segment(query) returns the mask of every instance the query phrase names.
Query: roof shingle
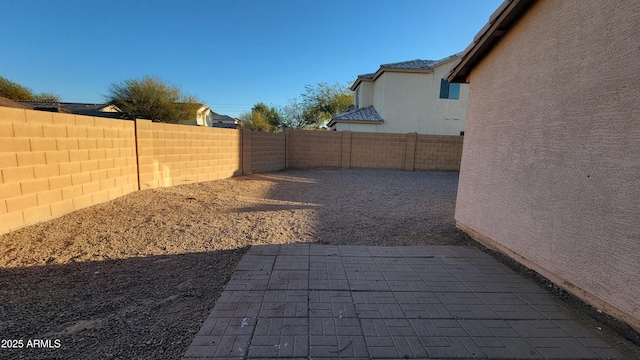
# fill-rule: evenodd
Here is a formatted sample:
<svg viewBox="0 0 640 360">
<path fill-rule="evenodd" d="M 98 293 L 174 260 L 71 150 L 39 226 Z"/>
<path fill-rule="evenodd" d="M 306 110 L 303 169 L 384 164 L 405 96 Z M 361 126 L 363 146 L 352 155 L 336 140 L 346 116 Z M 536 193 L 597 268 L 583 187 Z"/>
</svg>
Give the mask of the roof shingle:
<svg viewBox="0 0 640 360">
<path fill-rule="evenodd" d="M 375 75 L 375 73 L 366 73 L 368 74 L 364 74 L 358 75 L 358 78 L 368 79 L 372 79 Z"/>
<path fill-rule="evenodd" d="M 370 121 L 379 122 L 383 121 L 382 117 L 378 114 L 376 110 L 372 105 L 368 107 L 360 108 L 340 114 L 334 116 L 331 121 L 349 120 L 352 121 Z"/>
<path fill-rule="evenodd" d="M 375 73 L 359 74 L 356 80 L 350 88 L 353 91 L 361 81 L 367 81 L 374 80 L 384 72 L 387 71 L 428 72 L 433 71 L 433 68 L 442 64 L 460 57 L 461 53 L 458 53 L 439 60 L 428 60 L 418 59 L 406 61 L 384 64 L 380 65 L 379 69 Z"/>
<path fill-rule="evenodd" d="M 430 60 L 414 59 L 416 60 L 412 60 L 387 64 L 383 64 L 379 67 L 383 68 L 406 69 L 421 69 L 428 68 L 440 61 Z"/>
</svg>

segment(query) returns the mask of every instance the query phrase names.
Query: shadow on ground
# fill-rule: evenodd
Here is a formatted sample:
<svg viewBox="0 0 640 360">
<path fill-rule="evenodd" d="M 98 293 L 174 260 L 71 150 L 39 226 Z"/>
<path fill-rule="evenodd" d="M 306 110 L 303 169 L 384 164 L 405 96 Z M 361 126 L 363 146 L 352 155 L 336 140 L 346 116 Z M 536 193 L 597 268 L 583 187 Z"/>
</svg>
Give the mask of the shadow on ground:
<svg viewBox="0 0 640 360">
<path fill-rule="evenodd" d="M 369 170 L 317 170 L 311 171 L 291 170 L 283 173 L 259 174 L 238 178 L 239 181 L 268 181 L 272 183 L 264 197 L 278 203 L 258 205 L 241 210 L 246 212 L 287 210 L 293 213 L 297 210 L 311 211 L 313 218 L 312 241 L 325 244 L 402 246 L 407 245 L 464 245 L 468 242 L 456 228 L 453 219 L 458 178 L 458 172 L 408 172 Z"/>
<path fill-rule="evenodd" d="M 477 246 L 468 236 L 455 228 L 453 217 L 458 173 L 347 170 L 343 171 L 284 171 L 138 192 L 0 237 L 0 257 L 7 264 L 0 268 L 0 339 L 60 339 L 59 349 L 2 349 L 0 358 L 64 358 L 75 359 L 98 358 L 180 358 L 209 314 L 240 259 L 251 244 L 262 244 L 308 242 L 348 245 L 452 245 Z M 569 298 L 577 313 L 593 327 L 602 327 L 603 334 L 631 349 L 629 358 L 640 358 L 638 347 L 630 347 L 608 327 L 584 314 L 595 310 Z M 541 279 L 538 283 L 565 298 L 563 292 Z M 631 340 L 638 333 L 626 332 Z"/>
<path fill-rule="evenodd" d="M 23 339 L 25 349 L 1 349 L 0 358 L 13 359 L 21 358 L 36 359 L 62 358 L 69 359 L 112 358 L 180 358 L 212 309 L 246 248 L 236 250 L 136 258 L 5 269 L 0 269 L 0 333 L 3 339 Z M 27 342 L 34 339 L 51 340 L 47 348 L 26 348 Z M 55 348 L 57 338 L 61 347 Z"/>
</svg>

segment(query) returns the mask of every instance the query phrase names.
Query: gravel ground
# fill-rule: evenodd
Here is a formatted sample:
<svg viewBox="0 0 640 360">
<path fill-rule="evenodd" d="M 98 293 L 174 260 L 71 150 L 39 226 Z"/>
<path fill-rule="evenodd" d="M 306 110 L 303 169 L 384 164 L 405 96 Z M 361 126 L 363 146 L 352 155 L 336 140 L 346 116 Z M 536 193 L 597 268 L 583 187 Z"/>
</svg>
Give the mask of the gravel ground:
<svg viewBox="0 0 640 360">
<path fill-rule="evenodd" d="M 239 260 L 249 246 L 256 244 L 279 244 L 301 242 L 384 246 L 441 244 L 467 246 L 479 246 L 455 228 L 453 216 L 458 173 L 349 170 L 316 170 L 268 173 L 138 192 L 0 237 L 0 339 L 49 340 L 46 349 L 0 349 L 0 358 L 131 359 L 180 358 L 210 312 Z M 601 328 L 608 340 L 631 358 L 640 358 L 638 348 L 612 330 L 617 325 L 629 339 L 638 334 L 609 319 L 595 320 L 587 315 L 589 307 L 502 257 L 503 262 L 549 288 L 575 308 L 577 314 L 588 326 Z"/>
</svg>

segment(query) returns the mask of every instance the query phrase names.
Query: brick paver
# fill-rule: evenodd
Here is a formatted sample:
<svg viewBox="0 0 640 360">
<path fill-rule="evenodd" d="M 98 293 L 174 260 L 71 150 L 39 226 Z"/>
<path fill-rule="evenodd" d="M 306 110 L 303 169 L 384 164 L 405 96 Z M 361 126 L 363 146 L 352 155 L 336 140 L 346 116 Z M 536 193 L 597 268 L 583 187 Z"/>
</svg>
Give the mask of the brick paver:
<svg viewBox="0 0 640 360">
<path fill-rule="evenodd" d="M 385 359 L 427 358 L 438 359 L 546 359 L 583 359 L 622 358 L 621 354 L 610 347 L 595 332 L 573 320 L 563 305 L 542 289 L 477 249 L 451 246 L 392 247 L 338 246 L 310 244 L 253 246 L 244 256 L 212 312 L 185 354 L 184 359 L 318 358 Z"/>
</svg>

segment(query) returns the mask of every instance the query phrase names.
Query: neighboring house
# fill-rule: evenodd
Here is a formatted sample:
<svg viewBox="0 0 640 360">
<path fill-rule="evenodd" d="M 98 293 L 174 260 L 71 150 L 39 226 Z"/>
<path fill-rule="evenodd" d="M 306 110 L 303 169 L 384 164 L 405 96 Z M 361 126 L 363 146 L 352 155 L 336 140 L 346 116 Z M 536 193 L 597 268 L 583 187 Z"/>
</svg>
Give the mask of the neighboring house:
<svg viewBox="0 0 640 360">
<path fill-rule="evenodd" d="M 75 103 L 53 102 L 44 102 L 22 101 L 20 103 L 29 105 L 35 110 L 68 113 L 80 115 L 102 117 L 119 119 L 121 116 L 117 107 L 107 104 L 95 104 Z"/>
<path fill-rule="evenodd" d="M 12 100 L 4 97 L 0 97 L 0 106 L 5 107 L 14 108 L 29 109 L 33 109 L 33 106 Z"/>
<path fill-rule="evenodd" d="M 196 115 L 195 124 L 199 126 L 203 126 L 210 127 L 212 126 L 212 112 L 210 108 L 207 106 L 203 105 L 196 111 Z"/>
<path fill-rule="evenodd" d="M 105 104 L 93 104 L 52 102 L 32 102 L 22 101 L 17 104 L 23 104 L 31 109 L 44 111 L 61 112 L 81 115 L 103 117 L 120 119 L 122 116 L 117 107 L 113 105 Z M 232 128 L 239 128 L 239 120 L 230 117 L 226 115 L 221 115 L 214 112 L 206 105 L 201 105 L 196 112 L 195 119 L 185 124 L 211 127 Z"/>
<path fill-rule="evenodd" d="M 332 130 L 345 130 L 371 132 L 404 133 L 414 132 L 422 134 L 449 135 L 462 135 L 465 129 L 468 92 L 467 85 L 450 84 L 444 79 L 453 63 L 458 59 L 459 55 L 454 55 L 441 60 L 415 60 L 381 65 L 377 72 L 358 76 L 351 88 L 354 93 L 354 109 L 333 117 L 327 126 Z"/>
<path fill-rule="evenodd" d="M 470 83 L 470 95 L 455 214 L 457 226 L 485 245 L 496 248 L 545 276 L 564 289 L 640 330 L 640 2 L 591 0 L 543 1 L 510 0 L 502 3 L 447 77 L 450 82 Z"/>
<path fill-rule="evenodd" d="M 240 120 L 230 117 L 230 116 L 218 114 L 214 112 L 207 106 L 204 105 L 197 110 L 196 121 L 196 125 L 201 126 L 222 128 L 226 128 L 237 129 L 240 127 Z"/>
<path fill-rule="evenodd" d="M 63 103 L 65 102 L 42 102 L 22 101 L 18 102 L 0 97 L 0 106 L 23 108 L 44 111 L 67 113 L 81 115 L 121 119 L 122 115 L 117 107 L 113 105 L 105 104 Z M 224 128 L 232 128 L 236 129 L 240 127 L 240 120 L 228 116 L 215 113 L 207 105 L 202 105 L 197 109 L 195 119 L 185 125 L 193 125 Z"/>
</svg>

